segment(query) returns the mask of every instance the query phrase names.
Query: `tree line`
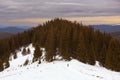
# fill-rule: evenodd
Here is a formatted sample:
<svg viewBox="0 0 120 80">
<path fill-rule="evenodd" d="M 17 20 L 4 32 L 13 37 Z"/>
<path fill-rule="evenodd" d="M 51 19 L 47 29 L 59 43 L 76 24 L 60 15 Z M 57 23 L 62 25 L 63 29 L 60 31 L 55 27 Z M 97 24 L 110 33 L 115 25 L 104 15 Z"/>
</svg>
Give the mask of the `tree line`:
<svg viewBox="0 0 120 80">
<path fill-rule="evenodd" d="M 95 61 L 99 61 L 101 66 L 103 66 L 109 69 L 117 71 L 120 71 L 120 42 L 117 40 L 113 38 L 108 34 L 104 33 L 102 33 L 98 30 L 94 30 L 91 26 L 86 26 L 76 22 L 73 22 L 61 19 L 53 19 L 55 20 L 48 21 L 42 25 L 38 25 L 38 26 L 22 33 L 16 35 L 9 38 L 3 39 L 0 40 L 0 70 L 2 71 L 4 68 L 3 63 L 6 63 L 6 68 L 9 67 L 9 59 L 10 53 L 16 54 L 15 53 L 15 51 L 21 47 L 23 46 L 27 46 L 28 44 L 33 43 L 35 49 L 33 61 L 35 61 L 39 60 L 40 63 L 40 57 L 42 56 L 42 52 L 40 50 L 41 47 L 44 47 L 46 50 L 46 61 L 50 62 L 54 60 L 56 55 L 59 55 L 63 57 L 63 59 L 67 60 L 76 59 L 82 62 L 87 63 L 93 65 L 95 64 Z"/>
</svg>

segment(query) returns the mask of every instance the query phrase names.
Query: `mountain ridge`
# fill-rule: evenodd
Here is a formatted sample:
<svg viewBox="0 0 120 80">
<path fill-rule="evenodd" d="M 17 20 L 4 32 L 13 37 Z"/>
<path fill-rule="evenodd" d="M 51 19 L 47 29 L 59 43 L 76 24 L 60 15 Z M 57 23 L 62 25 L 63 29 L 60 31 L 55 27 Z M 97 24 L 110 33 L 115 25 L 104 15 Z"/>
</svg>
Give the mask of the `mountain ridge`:
<svg viewBox="0 0 120 80">
<path fill-rule="evenodd" d="M 100 65 L 108 69 L 114 70 L 116 71 L 120 71 L 120 66 L 119 62 L 120 56 L 119 58 L 120 43 L 118 40 L 105 33 L 101 33 L 100 31 L 96 31 L 91 27 L 86 26 L 78 23 L 65 20 L 61 19 L 54 19 L 43 24 L 19 34 L 13 36 L 9 38 L 0 40 L 0 53 L 3 53 L 1 54 L 0 55 L 0 71 L 4 70 L 6 68 L 10 66 L 9 63 L 9 59 L 10 55 L 14 55 L 16 58 L 16 51 L 20 49 L 20 47 L 24 46 L 24 47 L 28 45 L 32 43 L 35 48 L 33 62 L 39 61 L 39 63 L 41 63 L 41 59 L 42 53 L 40 49 L 41 48 L 45 48 L 46 52 L 45 56 L 45 60 L 48 62 L 51 62 L 56 60 L 56 55 L 61 55 L 64 60 L 69 61 L 72 59 L 76 59 L 81 62 L 89 64 L 94 65 L 96 61 L 99 61 Z M 29 54 L 29 50 L 27 50 L 24 48 L 22 54 L 24 55 Z M 3 63 L 5 63 L 5 68 L 4 67 Z"/>
<path fill-rule="evenodd" d="M 30 29 L 32 27 L 20 26 L 8 26 L 10 27 L 7 26 L 5 27 L 0 27 L 0 32 L 5 32 L 13 34 L 15 34 L 23 32 L 26 30 Z"/>
<path fill-rule="evenodd" d="M 108 25 L 102 24 L 100 25 L 93 25 L 93 28 L 96 30 L 101 30 L 99 31 L 104 32 L 108 33 L 120 31 L 120 25 Z"/>
</svg>

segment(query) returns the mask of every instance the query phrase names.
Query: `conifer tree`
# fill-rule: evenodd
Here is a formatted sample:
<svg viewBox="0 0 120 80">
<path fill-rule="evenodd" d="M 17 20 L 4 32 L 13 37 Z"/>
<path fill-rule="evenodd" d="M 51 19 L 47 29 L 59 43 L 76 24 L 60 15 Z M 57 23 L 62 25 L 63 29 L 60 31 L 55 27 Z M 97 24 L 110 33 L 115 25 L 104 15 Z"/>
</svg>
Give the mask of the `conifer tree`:
<svg viewBox="0 0 120 80">
<path fill-rule="evenodd" d="M 27 50 L 27 54 L 30 54 L 31 52 L 29 48 Z"/>
<path fill-rule="evenodd" d="M 16 59 L 17 57 L 17 53 L 15 51 L 13 54 L 13 58 Z"/>
<path fill-rule="evenodd" d="M 36 45 L 35 48 L 33 61 L 35 61 L 39 60 L 42 55 L 42 51 L 40 50 L 40 46 L 38 45 Z"/>
<path fill-rule="evenodd" d="M 46 55 L 46 61 L 50 61 L 49 62 L 53 61 L 53 59 L 56 55 L 56 43 L 57 45 L 54 33 L 54 27 L 51 26 L 51 28 L 48 34 L 49 34 L 47 37 L 46 43 L 45 46 L 47 54 Z"/>
<path fill-rule="evenodd" d="M 84 38 L 83 33 L 80 33 L 79 38 L 79 43 L 78 44 L 76 54 L 77 52 L 77 59 L 85 63 L 86 63 L 87 59 L 86 52 L 86 47 L 84 43 Z"/>
<path fill-rule="evenodd" d="M 116 42 L 115 38 L 114 40 L 113 38 L 110 42 L 110 44 L 106 55 L 106 59 L 105 66 L 110 69 L 114 70 L 114 69 L 118 71 L 120 71 L 120 67 L 119 69 L 120 63 L 119 64 L 120 57 L 120 53 L 119 48 L 120 48 Z"/>
<path fill-rule="evenodd" d="M 3 64 L 3 62 L 0 57 L 0 71 L 3 71 L 4 69 Z"/>
<path fill-rule="evenodd" d="M 23 48 L 22 54 L 25 55 L 27 54 L 26 48 Z"/>
</svg>

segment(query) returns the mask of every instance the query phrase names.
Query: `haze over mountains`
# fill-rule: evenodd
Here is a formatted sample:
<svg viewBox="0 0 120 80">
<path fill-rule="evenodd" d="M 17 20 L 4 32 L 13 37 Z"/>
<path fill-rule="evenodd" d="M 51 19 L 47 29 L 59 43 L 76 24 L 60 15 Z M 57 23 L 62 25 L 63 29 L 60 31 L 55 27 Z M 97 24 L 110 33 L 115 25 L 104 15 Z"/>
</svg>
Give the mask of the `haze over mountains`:
<svg viewBox="0 0 120 80">
<path fill-rule="evenodd" d="M 24 26 L 8 26 L 6 27 L 0 27 L 0 32 L 5 32 L 13 34 L 19 33 L 31 28 L 32 27 Z"/>
<path fill-rule="evenodd" d="M 1 26 L 0 24 L 0 38 L 4 38 L 9 37 L 15 34 L 20 33 L 31 28 L 32 27 L 26 26 Z"/>
<path fill-rule="evenodd" d="M 107 32 L 108 33 L 120 31 L 120 25 L 93 25 L 93 27 L 96 31 L 97 29 L 100 30 L 102 32 Z"/>
<path fill-rule="evenodd" d="M 96 30 L 100 30 L 102 32 L 111 33 L 109 34 L 120 41 L 120 25 L 93 25 L 93 28 Z"/>
<path fill-rule="evenodd" d="M 14 34 L 20 33 L 33 27 L 27 26 L 6 26 L 0 25 L 0 38 L 3 38 L 8 37 Z M 100 30 L 102 32 L 110 33 L 113 37 L 119 40 L 120 40 L 120 25 L 106 25 L 102 24 L 104 25 L 93 25 L 93 28 L 96 30 Z"/>
</svg>

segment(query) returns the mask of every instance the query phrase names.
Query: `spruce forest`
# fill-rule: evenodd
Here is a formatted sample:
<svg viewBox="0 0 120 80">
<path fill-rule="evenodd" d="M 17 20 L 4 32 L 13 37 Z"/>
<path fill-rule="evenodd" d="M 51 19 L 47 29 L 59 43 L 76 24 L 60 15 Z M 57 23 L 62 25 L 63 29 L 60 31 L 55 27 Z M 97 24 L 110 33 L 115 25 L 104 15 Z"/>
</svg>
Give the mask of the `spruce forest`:
<svg viewBox="0 0 120 80">
<path fill-rule="evenodd" d="M 117 71 L 120 71 L 120 42 L 117 40 L 113 38 L 108 34 L 104 33 L 102 33 L 98 30 L 94 30 L 91 26 L 86 26 L 82 24 L 61 19 L 56 18 L 56 19 L 49 21 L 48 21 L 42 25 L 38 25 L 38 26 L 31 29 L 22 33 L 20 33 L 11 37 L 3 39 L 0 40 L 0 71 L 1 71 L 5 70 L 3 69 L 9 67 L 9 58 L 11 54 L 11 52 L 14 56 L 15 59 L 16 57 L 16 50 L 19 50 L 20 48 L 20 47 L 24 46 L 24 47 L 32 43 L 34 46 L 35 47 L 34 56 L 33 62 L 39 60 L 39 58 L 42 54 L 42 52 L 40 50 L 41 47 L 44 47 L 46 50 L 46 61 L 50 62 L 56 60 L 53 58 L 57 55 L 58 55 L 62 56 L 64 60 L 67 60 L 76 59 L 84 63 L 88 63 L 89 64 L 94 65 L 96 61 L 99 61 L 101 66 L 102 66 L 109 69 Z M 24 48 L 23 53 L 24 55 L 29 54 L 29 49 L 26 51 Z M 4 66 L 5 64 L 5 68 Z"/>
</svg>

